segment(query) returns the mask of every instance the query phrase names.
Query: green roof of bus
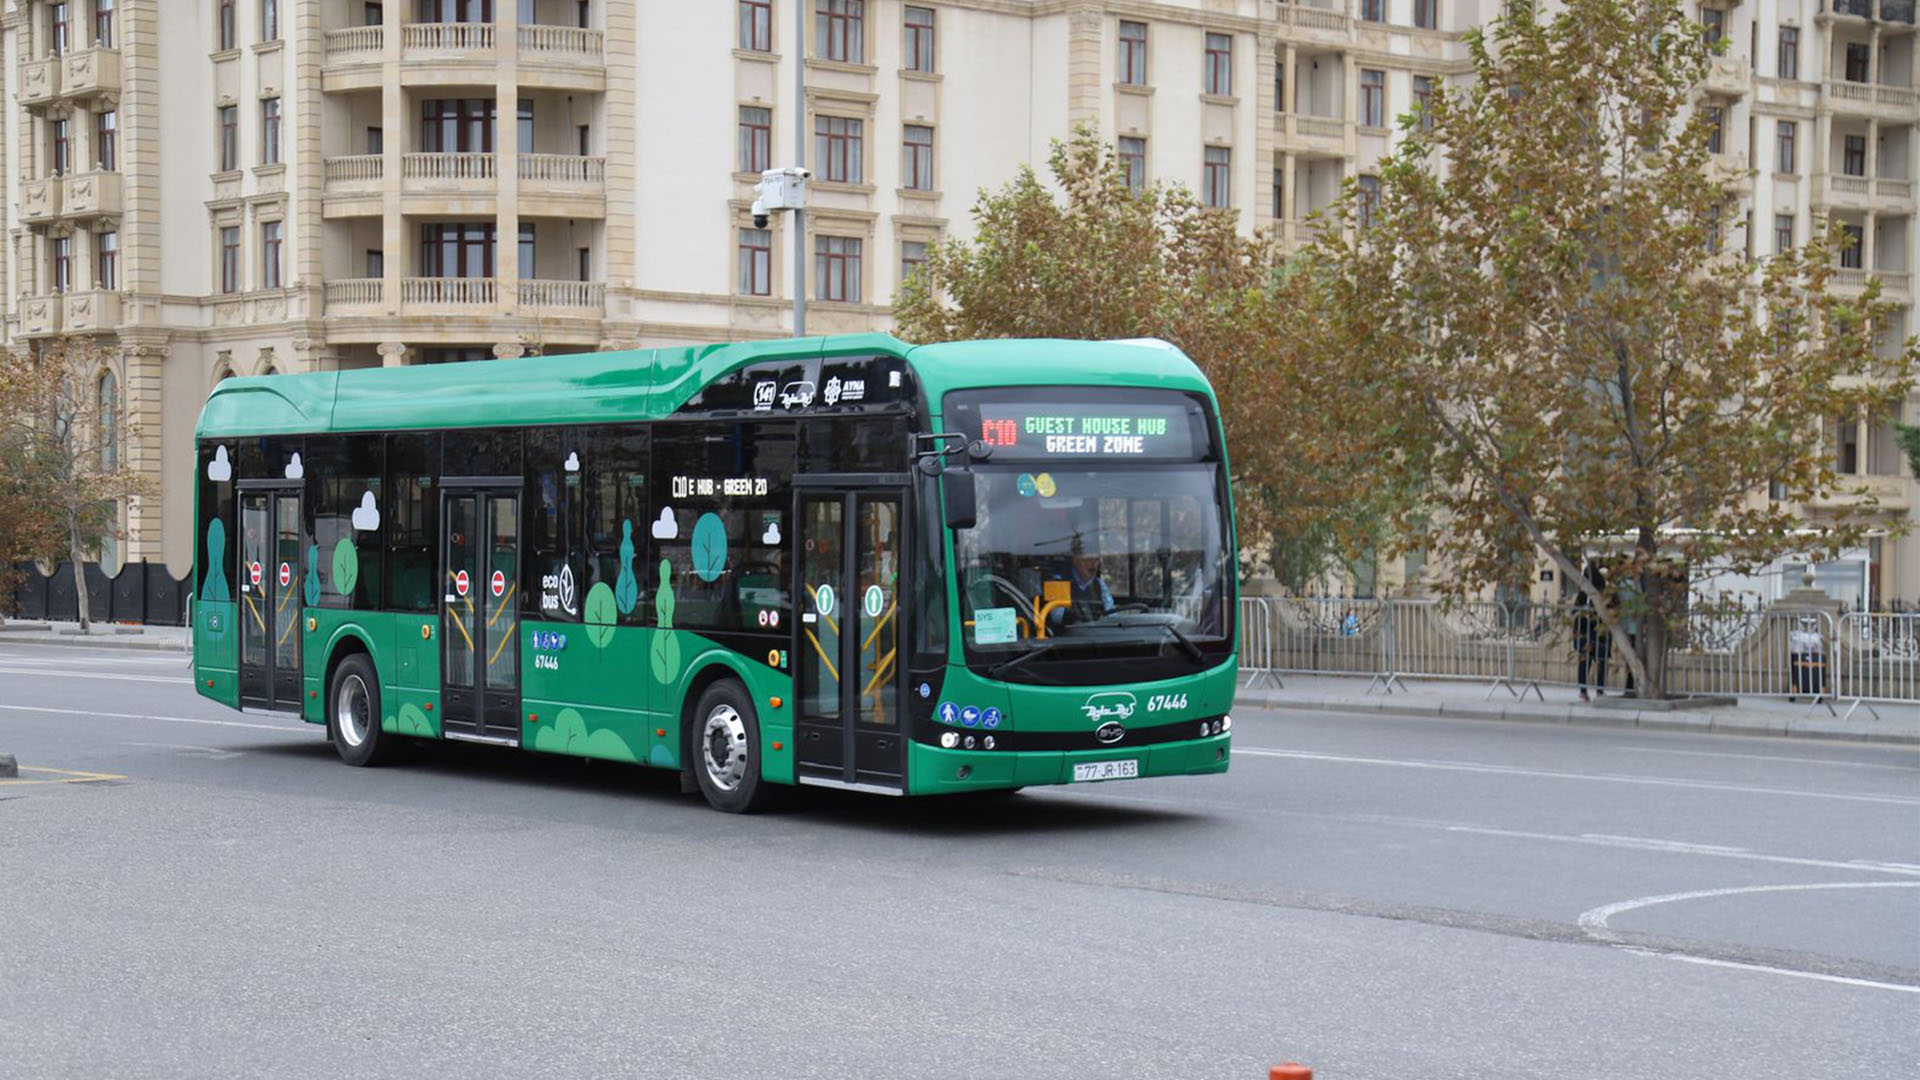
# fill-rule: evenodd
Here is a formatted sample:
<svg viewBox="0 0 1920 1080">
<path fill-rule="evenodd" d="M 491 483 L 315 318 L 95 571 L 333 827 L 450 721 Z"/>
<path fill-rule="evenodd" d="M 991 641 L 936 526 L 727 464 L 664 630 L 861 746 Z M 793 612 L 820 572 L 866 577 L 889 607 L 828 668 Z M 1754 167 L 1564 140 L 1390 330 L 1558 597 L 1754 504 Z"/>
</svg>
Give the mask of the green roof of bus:
<svg viewBox="0 0 1920 1080">
<path fill-rule="evenodd" d="M 608 422 L 654 419 L 671 415 L 706 384 L 742 366 L 781 358 L 881 354 L 906 357 L 936 410 L 948 391 L 979 387 L 1061 384 L 1144 386 L 1211 393 L 1205 378 L 1188 358 L 1170 347 L 1154 343 L 1005 339 L 912 346 L 884 333 L 443 364 L 227 379 L 217 385 L 204 406 L 196 434 L 201 437 Z"/>
</svg>

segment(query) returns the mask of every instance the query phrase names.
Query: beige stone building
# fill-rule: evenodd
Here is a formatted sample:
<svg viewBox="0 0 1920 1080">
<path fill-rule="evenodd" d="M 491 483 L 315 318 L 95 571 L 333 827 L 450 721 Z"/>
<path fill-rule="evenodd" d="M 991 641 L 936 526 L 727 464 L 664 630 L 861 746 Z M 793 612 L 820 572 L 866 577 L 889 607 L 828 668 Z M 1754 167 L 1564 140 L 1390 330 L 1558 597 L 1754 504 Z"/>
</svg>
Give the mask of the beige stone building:
<svg viewBox="0 0 1920 1080">
<path fill-rule="evenodd" d="M 884 328 L 894 287 L 931 241 L 967 231 L 974 194 L 1045 158 L 1049 143 L 1088 118 L 1117 143 L 1142 182 L 1172 180 L 1289 237 L 1389 149 L 1397 116 L 1465 66 L 1459 35 L 1497 10 L 1488 0 L 541 0 L 0 0 L 7 99 L 0 117 L 0 222 L 9 240 L 0 267 L 8 348 L 73 334 L 97 336 L 114 357 L 97 378 L 133 423 L 127 459 L 156 476 L 157 493 L 128 508 L 126 558 L 189 564 L 191 427 L 206 392 L 221 377 L 784 335 L 790 331 L 793 250 L 805 253 L 810 333 Z M 1756 253 L 1768 251 L 1779 218 L 1803 238 L 1816 214 L 1837 213 L 1863 230 L 1846 288 L 1880 272 L 1911 330 L 1917 160 L 1911 0 L 1752 0 L 1706 15 L 1734 45 L 1706 88 L 1726 112 L 1724 160 L 1743 177 Z M 1835 422 L 1834 451 L 1904 516 L 1915 498 L 1882 422 Z M 796 138 L 815 177 L 804 238 L 781 216 L 757 230 L 749 212 L 759 169 L 795 164 Z M 1775 56 L 1790 25 L 1798 35 L 1793 67 Z M 1790 157 L 1778 157 L 1776 124 L 1793 122 Z M 1917 566 L 1895 594 L 1920 594 Z"/>
</svg>

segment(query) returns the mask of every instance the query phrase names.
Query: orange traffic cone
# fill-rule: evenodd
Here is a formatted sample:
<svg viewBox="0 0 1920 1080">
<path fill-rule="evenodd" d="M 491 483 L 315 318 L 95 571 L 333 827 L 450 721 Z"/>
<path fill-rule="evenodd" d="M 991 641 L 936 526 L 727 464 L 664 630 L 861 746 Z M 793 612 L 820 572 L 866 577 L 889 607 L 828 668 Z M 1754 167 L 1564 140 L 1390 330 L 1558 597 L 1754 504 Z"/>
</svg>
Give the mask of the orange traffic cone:
<svg viewBox="0 0 1920 1080">
<path fill-rule="evenodd" d="M 1270 1067 L 1269 1080 L 1312 1080 L 1312 1070 L 1307 1067 L 1296 1062 L 1289 1062 Z"/>
</svg>

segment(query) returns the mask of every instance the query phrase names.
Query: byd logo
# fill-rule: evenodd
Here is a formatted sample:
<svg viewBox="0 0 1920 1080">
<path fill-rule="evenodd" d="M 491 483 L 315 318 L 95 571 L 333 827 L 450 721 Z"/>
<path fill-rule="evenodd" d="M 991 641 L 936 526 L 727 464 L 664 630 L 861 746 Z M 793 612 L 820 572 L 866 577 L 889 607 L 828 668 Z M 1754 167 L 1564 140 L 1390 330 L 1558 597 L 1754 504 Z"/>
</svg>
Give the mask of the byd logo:
<svg viewBox="0 0 1920 1080">
<path fill-rule="evenodd" d="M 1107 692 L 1091 695 L 1081 707 L 1089 721 L 1097 723 L 1107 720 L 1129 720 L 1137 708 L 1137 700 L 1134 694 L 1127 692 Z"/>
</svg>

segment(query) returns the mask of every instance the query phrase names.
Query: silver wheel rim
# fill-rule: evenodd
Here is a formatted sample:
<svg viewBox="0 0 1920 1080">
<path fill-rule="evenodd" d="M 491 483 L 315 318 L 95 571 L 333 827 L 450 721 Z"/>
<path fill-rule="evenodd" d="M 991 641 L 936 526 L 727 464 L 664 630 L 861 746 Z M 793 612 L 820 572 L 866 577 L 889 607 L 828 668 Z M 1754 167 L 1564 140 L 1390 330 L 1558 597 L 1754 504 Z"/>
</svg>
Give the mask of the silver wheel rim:
<svg viewBox="0 0 1920 1080">
<path fill-rule="evenodd" d="M 370 704 L 366 687 L 361 677 L 356 674 L 347 676 L 343 681 L 336 700 L 335 717 L 339 735 L 348 746 L 357 748 L 367 741 L 370 729 Z"/>
<path fill-rule="evenodd" d="M 720 704 L 708 714 L 702 732 L 702 756 L 707 777 L 718 790 L 731 792 L 739 788 L 746 776 L 748 752 L 746 725 L 738 711 L 729 704 Z"/>
</svg>

